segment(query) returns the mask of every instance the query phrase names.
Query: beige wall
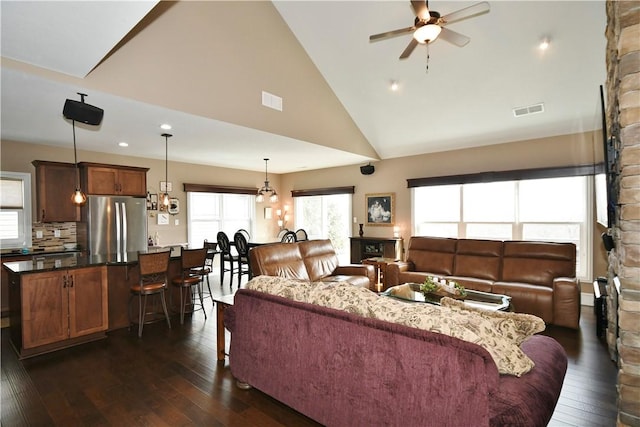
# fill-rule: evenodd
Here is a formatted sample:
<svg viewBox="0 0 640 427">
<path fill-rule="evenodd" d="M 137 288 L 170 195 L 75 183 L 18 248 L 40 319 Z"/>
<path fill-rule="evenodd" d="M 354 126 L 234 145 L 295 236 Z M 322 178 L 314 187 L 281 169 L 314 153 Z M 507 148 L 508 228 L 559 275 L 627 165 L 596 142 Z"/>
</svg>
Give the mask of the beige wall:
<svg viewBox="0 0 640 427">
<path fill-rule="evenodd" d="M 374 175 L 364 176 L 360 174 L 359 165 L 302 172 L 281 175 L 269 174 L 269 179 L 281 196 L 280 202 L 272 206 L 274 210 L 288 204 L 293 215 L 292 190 L 312 189 L 339 186 L 356 186 L 353 198 L 353 215 L 363 224 L 365 219 L 364 194 L 390 191 L 396 194 L 396 223 L 400 226 L 402 236 L 408 238 L 411 233 L 411 195 L 406 179 L 482 172 L 588 164 L 602 161 L 601 136 L 599 132 L 582 134 L 518 142 L 461 150 L 385 160 L 374 163 L 375 169 Z M 149 218 L 149 230 L 151 234 L 158 230 L 162 244 L 185 242 L 187 238 L 186 195 L 182 190 L 182 183 L 189 183 L 260 187 L 263 183 L 264 173 L 169 162 L 169 179 L 174 186 L 173 194 L 181 200 L 181 214 L 172 217 L 169 225 L 157 226 L 155 218 Z M 33 159 L 70 162 L 74 159 L 72 150 L 39 145 L 2 141 L 1 170 L 35 173 L 31 163 Z M 79 161 L 85 161 L 145 167 L 150 168 L 148 175 L 148 188 L 150 192 L 159 192 L 159 181 L 164 180 L 164 161 L 90 152 L 78 151 Z M 264 220 L 264 208 L 271 204 L 265 203 L 256 206 L 257 237 L 264 239 L 275 235 L 278 230 L 275 217 L 271 220 Z M 594 225 L 594 271 L 595 275 L 605 275 L 607 262 L 606 254 L 598 237 L 604 230 Z M 365 227 L 365 236 L 391 237 L 393 232 L 391 227 Z M 357 229 L 354 225 L 352 234 L 357 235 Z M 179 219 L 179 225 L 174 224 L 175 219 Z M 291 221 L 289 227 L 295 226 Z"/>
</svg>

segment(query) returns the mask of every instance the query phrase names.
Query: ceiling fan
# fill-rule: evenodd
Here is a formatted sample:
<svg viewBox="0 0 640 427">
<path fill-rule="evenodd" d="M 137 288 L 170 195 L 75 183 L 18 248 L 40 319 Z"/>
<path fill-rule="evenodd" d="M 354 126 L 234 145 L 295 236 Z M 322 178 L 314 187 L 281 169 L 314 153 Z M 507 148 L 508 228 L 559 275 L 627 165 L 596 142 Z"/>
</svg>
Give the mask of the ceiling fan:
<svg viewBox="0 0 640 427">
<path fill-rule="evenodd" d="M 489 12 L 490 7 L 488 2 L 481 2 L 448 14 L 443 16 L 438 12 L 428 9 L 428 0 L 417 0 L 410 2 L 416 16 L 413 26 L 405 28 L 372 35 L 369 38 L 371 42 L 377 41 L 413 32 L 413 38 L 402 53 L 399 58 L 402 59 L 408 58 L 418 44 L 428 44 L 433 42 L 439 37 L 457 46 L 462 47 L 469 43 L 470 38 L 452 30 L 445 28 L 445 25 L 480 15 Z"/>
</svg>

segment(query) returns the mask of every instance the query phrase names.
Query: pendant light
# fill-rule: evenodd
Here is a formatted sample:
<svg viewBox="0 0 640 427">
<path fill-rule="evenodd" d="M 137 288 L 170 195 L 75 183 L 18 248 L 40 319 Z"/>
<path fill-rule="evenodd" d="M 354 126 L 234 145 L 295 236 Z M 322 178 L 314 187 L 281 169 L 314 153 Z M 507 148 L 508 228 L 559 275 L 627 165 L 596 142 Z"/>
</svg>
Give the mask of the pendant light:
<svg viewBox="0 0 640 427">
<path fill-rule="evenodd" d="M 168 185 L 169 187 L 168 176 L 168 139 L 174 135 L 167 133 L 163 133 L 161 136 L 165 137 L 165 192 L 162 197 L 162 204 L 166 207 L 168 207 L 170 202 L 169 200 Z"/>
<path fill-rule="evenodd" d="M 256 198 L 256 202 L 261 203 L 264 201 L 265 195 L 270 194 L 269 199 L 271 203 L 276 203 L 278 200 L 278 196 L 276 190 L 269 185 L 268 174 L 267 172 L 268 158 L 264 158 L 265 164 L 265 177 L 264 186 L 259 189 Z"/>
<path fill-rule="evenodd" d="M 72 120 L 73 137 L 74 159 L 75 170 L 76 178 L 76 188 L 74 192 L 71 197 L 72 202 L 77 205 L 81 206 L 85 204 L 87 199 L 85 194 L 81 191 L 80 182 L 80 178 L 77 159 L 76 139 L 75 126 L 75 120 Z"/>
</svg>

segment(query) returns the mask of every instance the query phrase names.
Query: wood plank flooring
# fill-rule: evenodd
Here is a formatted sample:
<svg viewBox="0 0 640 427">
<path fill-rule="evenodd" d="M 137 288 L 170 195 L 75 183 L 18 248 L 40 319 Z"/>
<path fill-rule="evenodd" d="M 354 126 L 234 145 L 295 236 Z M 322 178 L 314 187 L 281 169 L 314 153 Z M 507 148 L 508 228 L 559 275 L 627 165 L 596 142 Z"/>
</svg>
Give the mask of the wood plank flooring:
<svg viewBox="0 0 640 427">
<path fill-rule="evenodd" d="M 179 324 L 179 317 L 173 316 L 171 330 L 162 322 L 145 325 L 143 337 L 138 339 L 135 331 L 120 330 L 110 333 L 108 339 L 21 361 L 10 346 L 8 328 L 2 329 L 1 346 L 2 357 L 1 376 L 1 426 L 318 426 L 315 422 L 256 390 L 243 391 L 236 387 L 227 362 L 223 365 L 216 362 L 216 331 L 215 310 L 210 299 L 205 301 L 208 319 L 200 312 L 186 318 L 184 326 Z M 549 327 L 545 333 L 555 338 L 563 345 L 569 356 L 569 367 L 560 399 L 550 426 L 614 426 L 616 418 L 616 366 L 609 359 L 605 344 L 595 336 L 595 320 L 591 307 L 584 307 L 580 331 Z M 214 293 L 229 293 L 229 285 L 225 285 L 223 290 L 213 279 L 211 286 Z"/>
</svg>

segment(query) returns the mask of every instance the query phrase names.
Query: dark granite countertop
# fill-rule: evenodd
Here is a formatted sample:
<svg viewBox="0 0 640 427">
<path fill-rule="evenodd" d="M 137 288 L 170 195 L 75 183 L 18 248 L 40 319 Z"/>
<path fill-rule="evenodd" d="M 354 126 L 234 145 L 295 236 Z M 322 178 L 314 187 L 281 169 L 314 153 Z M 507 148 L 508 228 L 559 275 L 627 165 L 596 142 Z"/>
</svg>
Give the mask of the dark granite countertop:
<svg viewBox="0 0 640 427">
<path fill-rule="evenodd" d="M 7 262 L 2 263 L 5 268 L 14 273 L 21 274 L 26 273 L 45 272 L 59 269 L 78 268 L 106 265 L 135 265 L 138 261 L 138 252 L 113 253 L 102 255 L 86 255 L 86 253 L 77 251 L 66 251 L 59 253 L 34 253 L 32 260 Z M 180 252 L 179 248 L 172 248 L 171 258 L 180 258 Z M 165 248 L 149 248 L 146 252 L 155 252 L 166 250 Z"/>
</svg>

